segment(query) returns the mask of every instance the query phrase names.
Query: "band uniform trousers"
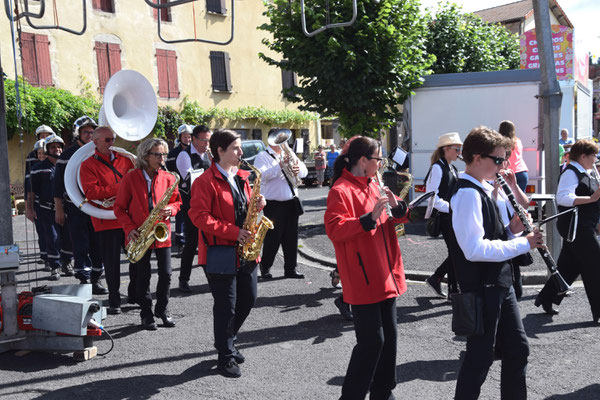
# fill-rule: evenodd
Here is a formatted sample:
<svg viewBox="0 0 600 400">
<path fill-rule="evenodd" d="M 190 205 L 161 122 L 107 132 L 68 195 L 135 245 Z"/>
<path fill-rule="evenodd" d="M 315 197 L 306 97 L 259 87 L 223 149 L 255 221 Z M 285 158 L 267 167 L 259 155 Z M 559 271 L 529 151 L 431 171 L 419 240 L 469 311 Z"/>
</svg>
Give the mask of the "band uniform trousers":
<svg viewBox="0 0 600 400">
<path fill-rule="evenodd" d="M 38 243 L 40 255 L 41 260 L 45 262 L 49 261 L 48 260 L 47 253 L 46 239 L 46 235 L 43 228 L 40 217 L 41 213 L 39 203 L 34 203 L 34 208 L 35 212 L 38 217 L 34 221 L 36 232 L 38 236 Z"/>
<path fill-rule="evenodd" d="M 55 223 L 55 214 L 54 210 L 50 210 L 40 206 L 37 216 L 38 219 L 43 231 L 48 263 L 52 270 L 59 269 L 61 268 L 61 262 L 66 263 L 70 261 L 69 255 L 61 250 L 62 246 L 61 245 L 63 238 L 69 237 L 69 235 L 66 225 L 61 226 Z"/>
<path fill-rule="evenodd" d="M 184 224 L 185 228 L 185 242 L 181 257 L 179 280 L 187 283 L 190 280 L 193 261 L 197 253 L 198 241 L 198 229 L 192 222 L 188 215 L 189 205 L 189 198 L 185 204 L 188 206 L 182 209 L 177 215 L 184 214 L 185 222 Z"/>
<path fill-rule="evenodd" d="M 257 296 L 257 273 L 254 263 L 238 268 L 236 275 L 205 274 L 214 300 L 213 309 L 213 315 L 215 347 L 219 353 L 219 363 L 227 363 L 234 353 L 234 338 L 255 304 Z"/>
<path fill-rule="evenodd" d="M 142 320 L 152 317 L 152 297 L 150 289 L 151 271 L 151 263 L 150 261 L 153 250 L 157 258 L 158 272 L 158 281 L 156 289 L 156 301 L 155 310 L 157 314 L 162 314 L 166 312 L 170 296 L 171 268 L 171 247 L 149 249 L 138 263 L 133 264 L 137 274 L 136 279 L 136 299 L 141 308 L 140 316 Z"/>
<path fill-rule="evenodd" d="M 579 275 L 581 275 L 585 290 L 591 309 L 593 319 L 600 315 L 600 268 L 597 261 L 600 260 L 600 243 L 597 238 L 595 231 L 592 227 L 582 227 L 577 230 L 576 238 L 573 242 L 569 242 L 563 239 L 563 245 L 557 262 L 558 270 L 568 285 L 571 285 Z M 557 295 L 557 291 L 553 282 L 550 279 L 539 294 L 542 304 L 547 304 L 552 302 L 558 305 L 562 302 L 564 295 Z"/>
<path fill-rule="evenodd" d="M 184 213 L 178 212 L 175 217 L 175 232 L 176 230 L 174 244 L 175 244 L 181 247 L 185 244 L 185 217 Z"/>
<path fill-rule="evenodd" d="M 105 276 L 109 292 L 109 307 L 120 307 L 121 303 L 119 290 L 120 284 L 120 257 L 124 242 L 124 233 L 122 229 L 111 229 L 111 230 L 96 231 L 96 237 L 99 254 L 104 266 L 105 272 Z M 130 300 L 135 299 L 136 273 L 134 266 L 135 264 L 129 263 L 129 277 L 128 296 Z"/>
<path fill-rule="evenodd" d="M 66 201 L 64 207 L 69 220 L 68 225 L 72 238 L 75 238 L 75 245 L 73 249 L 74 261 L 74 271 L 75 277 L 81 281 L 90 281 L 94 283 L 98 282 L 102 274 L 103 270 L 102 262 L 99 255 L 94 234 L 94 230 L 90 216 L 85 213 L 76 207 L 73 203 Z"/>
<path fill-rule="evenodd" d="M 484 288 L 483 295 L 484 299 L 484 335 L 467 337 L 466 353 L 458 376 L 455 395 L 455 399 L 460 400 L 475 399 L 479 397 L 481 387 L 496 356 L 500 357 L 502 363 L 501 368 L 501 400 L 519 400 L 527 398 L 526 381 L 526 371 L 529 348 L 513 287 L 505 288 L 495 285 Z"/>
<path fill-rule="evenodd" d="M 264 215 L 272 221 L 274 225 L 274 229 L 268 230 L 265 237 L 264 242 L 261 260 L 261 270 L 262 274 L 269 273 L 280 245 L 280 243 L 282 248 L 284 257 L 284 273 L 293 272 L 297 266 L 298 232 L 298 218 L 295 199 L 286 201 L 281 201 L 267 200 L 266 205 L 263 211 Z"/>
<path fill-rule="evenodd" d="M 391 298 L 377 303 L 351 306 L 354 318 L 354 326 L 357 342 L 353 349 L 342 388 L 342 395 L 340 400 L 363 400 L 370 390 L 370 400 L 388 400 L 392 395 L 392 391 L 396 385 L 397 322 L 396 303 L 396 298 Z"/>
<path fill-rule="evenodd" d="M 448 255 L 444 261 L 439 266 L 434 273 L 435 277 L 441 280 L 447 273 L 448 276 L 448 282 L 449 292 L 453 293 L 457 292 L 457 286 L 454 268 L 450 255 L 448 252 Z M 440 230 L 444 239 L 447 248 L 449 248 L 448 243 L 450 236 L 451 221 L 448 213 L 443 213 L 439 212 L 440 224 Z"/>
</svg>

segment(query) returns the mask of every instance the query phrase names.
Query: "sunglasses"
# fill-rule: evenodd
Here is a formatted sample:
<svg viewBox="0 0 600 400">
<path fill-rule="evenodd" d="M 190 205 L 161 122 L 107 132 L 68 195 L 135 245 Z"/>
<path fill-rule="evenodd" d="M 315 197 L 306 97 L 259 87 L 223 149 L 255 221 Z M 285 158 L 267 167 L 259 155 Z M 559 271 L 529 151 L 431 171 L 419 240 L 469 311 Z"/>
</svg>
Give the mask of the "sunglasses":
<svg viewBox="0 0 600 400">
<path fill-rule="evenodd" d="M 108 138 L 104 138 L 104 141 L 107 143 L 114 142 L 115 138 L 113 137 L 106 137 Z"/>
<path fill-rule="evenodd" d="M 152 155 L 159 158 L 164 157 L 165 159 L 168 155 L 168 153 L 152 152 L 147 153 L 150 155 Z"/>
<path fill-rule="evenodd" d="M 491 159 L 494 163 L 496 165 L 500 165 L 506 161 L 506 158 L 504 158 L 488 155 L 481 155 L 482 158 L 487 158 Z"/>
<path fill-rule="evenodd" d="M 453 149 L 457 151 L 457 152 L 461 152 L 462 150 L 462 148 L 460 147 L 450 147 Z"/>
</svg>

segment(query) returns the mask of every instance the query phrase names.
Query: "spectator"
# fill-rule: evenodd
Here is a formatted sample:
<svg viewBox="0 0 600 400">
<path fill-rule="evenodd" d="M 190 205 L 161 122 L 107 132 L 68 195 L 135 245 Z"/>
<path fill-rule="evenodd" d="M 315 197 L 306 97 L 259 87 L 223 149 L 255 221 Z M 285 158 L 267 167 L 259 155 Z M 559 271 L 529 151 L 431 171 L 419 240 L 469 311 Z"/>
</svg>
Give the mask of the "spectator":
<svg viewBox="0 0 600 400">
<path fill-rule="evenodd" d="M 565 149 L 569 148 L 574 144 L 574 140 L 573 139 L 568 137 L 569 133 L 567 129 L 562 129 L 560 135 L 561 133 L 561 139 L 559 139 L 559 144 L 563 145 Z"/>
<path fill-rule="evenodd" d="M 524 192 L 526 192 L 526 188 L 528 181 L 528 169 L 523 157 L 523 146 L 521 140 L 516 136 L 514 123 L 510 121 L 506 120 L 501 122 L 498 131 L 502 135 L 511 139 L 513 143 L 513 147 L 508 159 L 509 164 L 508 169 L 512 170 L 515 174 L 519 188 Z"/>
<path fill-rule="evenodd" d="M 326 154 L 323 149 L 323 145 L 319 145 L 314 157 L 316 174 L 318 185 L 316 186 L 321 187 L 324 181 L 324 177 L 326 165 L 325 164 Z"/>
</svg>

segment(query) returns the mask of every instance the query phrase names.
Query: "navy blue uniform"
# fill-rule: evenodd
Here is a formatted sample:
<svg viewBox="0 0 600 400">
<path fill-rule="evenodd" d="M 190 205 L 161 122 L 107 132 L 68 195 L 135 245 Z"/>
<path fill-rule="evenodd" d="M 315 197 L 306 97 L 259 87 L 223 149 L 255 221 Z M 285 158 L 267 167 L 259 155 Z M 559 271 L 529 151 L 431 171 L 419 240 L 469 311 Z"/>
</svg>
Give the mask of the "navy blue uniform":
<svg viewBox="0 0 600 400">
<path fill-rule="evenodd" d="M 67 163 L 73 155 L 80 147 L 76 141 L 74 145 L 65 150 L 57 161 L 53 187 L 53 197 L 63 199 L 64 208 L 67 218 L 65 223 L 72 238 L 76 240 L 76 246 L 73 247 L 74 265 L 74 269 L 75 277 L 82 282 L 88 282 L 97 283 L 102 274 L 103 270 L 103 266 L 94 241 L 94 230 L 90 216 L 79 209 L 69 198 L 66 192 L 64 181 L 64 177 Z"/>
<path fill-rule="evenodd" d="M 55 212 L 53 190 L 53 182 L 56 168 L 48 158 L 45 161 L 39 162 L 32 167 L 30 175 L 32 192 L 39 198 L 39 212 L 36 217 L 40 222 L 43 228 L 43 233 L 46 241 L 47 257 L 48 262 L 51 269 L 54 270 L 61 268 L 61 262 L 66 263 L 70 262 L 71 254 L 61 250 L 61 245 L 63 237 L 68 237 L 68 232 L 65 228 L 55 223 Z"/>
<path fill-rule="evenodd" d="M 24 197 L 26 202 L 28 197 L 30 191 L 32 191 L 31 184 L 30 174 L 33 166 L 40 162 L 37 156 L 37 151 L 33 149 L 27 156 L 26 161 L 26 165 L 24 185 Z M 34 221 L 35 228 L 38 236 L 38 243 L 40 254 L 40 259 L 47 263 L 47 255 L 45 237 L 40 219 L 36 218 Z M 34 210 L 38 216 L 40 212 L 39 202 L 39 198 L 35 195 L 34 204 Z"/>
<path fill-rule="evenodd" d="M 175 239 L 174 243 L 179 246 L 183 246 L 185 243 L 185 217 L 184 213 L 177 213 L 175 217 L 175 222 L 176 230 Z M 178 173 L 176 162 L 178 155 L 179 157 L 180 152 L 184 150 L 184 146 L 180 145 L 169 151 L 166 162 L 166 167 L 168 171 Z M 180 179 L 180 186 L 182 182 Z"/>
</svg>

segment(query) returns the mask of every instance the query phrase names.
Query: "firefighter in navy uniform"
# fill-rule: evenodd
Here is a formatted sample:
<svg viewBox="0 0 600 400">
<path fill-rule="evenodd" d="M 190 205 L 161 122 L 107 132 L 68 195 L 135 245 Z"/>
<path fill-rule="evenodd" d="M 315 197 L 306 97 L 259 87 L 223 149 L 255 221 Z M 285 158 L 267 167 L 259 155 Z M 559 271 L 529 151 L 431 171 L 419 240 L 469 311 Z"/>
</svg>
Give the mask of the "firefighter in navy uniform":
<svg viewBox="0 0 600 400">
<path fill-rule="evenodd" d="M 166 167 L 168 171 L 177 172 L 177 165 L 176 161 L 179 154 L 191 144 L 193 129 L 192 125 L 183 124 L 178 127 L 178 144 L 176 143 L 175 147 L 169 151 L 166 162 Z M 179 254 L 185 243 L 185 217 L 183 213 L 177 213 L 175 217 L 175 225 L 176 229 L 174 245 L 175 248 L 173 253 Z M 180 181 L 181 186 L 182 181 Z"/>
<path fill-rule="evenodd" d="M 182 183 L 179 188 L 182 199 L 182 206 L 180 212 L 185 218 L 185 243 L 181 258 L 181 263 L 179 279 L 179 290 L 190 293 L 191 289 L 188 283 L 191 275 L 192 265 L 198 244 L 198 230 L 189 218 L 188 211 L 190 207 L 191 185 L 191 171 L 199 169 L 207 170 L 211 164 L 211 158 L 207 151 L 210 138 L 212 134 L 209 128 L 203 125 L 197 125 L 192 132 L 192 144 L 182 151 L 181 151 L 176 160 L 177 171 L 180 175 Z"/>
<path fill-rule="evenodd" d="M 64 180 L 65 170 L 68 162 L 75 152 L 82 146 L 90 142 L 93 132 L 97 125 L 93 119 L 85 115 L 75 120 L 73 128 L 73 145 L 63 152 L 57 162 L 54 183 L 55 222 L 63 227 L 68 219 L 67 226 L 72 238 L 76 239 L 77 244 L 74 248 L 74 269 L 75 277 L 83 284 L 91 283 L 93 295 L 107 294 L 108 290 L 100 284 L 100 280 L 103 270 L 102 264 L 94 238 L 94 230 L 90 216 L 86 214 L 73 204 L 66 193 Z"/>
<path fill-rule="evenodd" d="M 69 234 L 64 227 L 56 224 L 53 193 L 53 183 L 55 172 L 56 164 L 64 148 L 64 142 L 57 134 L 52 134 L 45 139 L 44 147 L 47 158 L 33 166 L 31 172 L 31 190 L 28 196 L 29 207 L 33 208 L 33 199 L 37 196 L 39 200 L 39 215 L 35 213 L 34 217 L 40 221 L 45 239 L 46 244 L 48 262 L 51 270 L 50 280 L 59 280 L 61 268 L 67 276 L 68 274 L 67 266 L 70 265 L 70 258 L 66 255 L 60 252 L 62 239 Z"/>
<path fill-rule="evenodd" d="M 36 135 L 37 141 L 32 151 L 27 155 L 26 159 L 24 189 L 24 196 L 26 208 L 26 217 L 35 224 L 36 231 L 38 235 L 38 242 L 40 253 L 40 259 L 37 263 L 45 263 L 45 268 L 43 269 L 49 272 L 50 268 L 47 259 L 46 247 L 45 242 L 45 238 L 40 220 L 34 217 L 34 215 L 39 213 L 39 201 L 37 198 L 32 200 L 32 202 L 28 202 L 28 193 L 32 191 L 31 188 L 30 172 L 32 167 L 40 161 L 41 161 L 38 156 L 38 150 L 41 144 L 42 153 L 45 153 L 43 147 L 44 139 L 54 133 L 52 129 L 46 125 L 41 125 L 36 130 Z"/>
</svg>

